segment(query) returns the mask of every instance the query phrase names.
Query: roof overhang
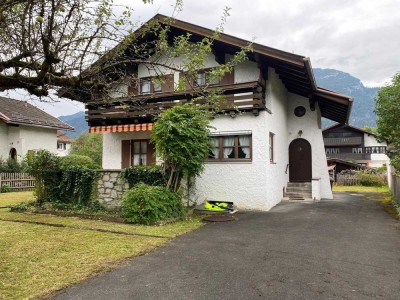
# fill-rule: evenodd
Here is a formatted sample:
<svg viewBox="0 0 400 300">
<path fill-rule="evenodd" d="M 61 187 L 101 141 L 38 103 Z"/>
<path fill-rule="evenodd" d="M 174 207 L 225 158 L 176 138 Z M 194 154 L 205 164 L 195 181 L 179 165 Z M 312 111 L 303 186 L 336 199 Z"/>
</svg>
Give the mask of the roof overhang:
<svg viewBox="0 0 400 300">
<path fill-rule="evenodd" d="M 15 125 L 21 125 L 33 127 L 45 128 L 59 130 L 75 131 L 76 130 L 72 127 L 66 124 L 66 126 L 65 127 L 57 126 L 46 125 L 34 124 L 26 122 L 19 122 L 13 121 L 7 120 L 9 121 L 4 120 L 6 124 Z"/>
<path fill-rule="evenodd" d="M 249 59 L 256 62 L 262 72 L 269 67 L 274 68 L 279 77 L 289 92 L 308 98 L 313 102 L 318 102 L 321 113 L 321 116 L 343 124 L 347 125 L 352 106 L 352 98 L 348 96 L 340 94 L 318 87 L 314 77 L 310 60 L 308 57 L 302 56 L 255 43 L 252 43 L 253 51 L 247 54 Z M 134 32 L 133 43 L 138 44 L 154 39 L 154 35 L 149 33 L 145 34 L 148 23 L 157 22 L 163 26 L 170 26 L 169 37 L 172 41 L 174 37 L 190 33 L 190 39 L 194 42 L 200 41 L 205 37 L 214 37 L 214 31 L 209 29 L 176 19 L 172 19 L 161 14 L 157 14 L 140 28 Z M 223 33 L 220 33 L 213 43 L 213 49 L 217 62 L 224 62 L 225 54 L 234 54 L 252 42 Z M 112 57 L 113 49 L 110 52 L 101 58 L 95 64 L 103 62 Z"/>
</svg>

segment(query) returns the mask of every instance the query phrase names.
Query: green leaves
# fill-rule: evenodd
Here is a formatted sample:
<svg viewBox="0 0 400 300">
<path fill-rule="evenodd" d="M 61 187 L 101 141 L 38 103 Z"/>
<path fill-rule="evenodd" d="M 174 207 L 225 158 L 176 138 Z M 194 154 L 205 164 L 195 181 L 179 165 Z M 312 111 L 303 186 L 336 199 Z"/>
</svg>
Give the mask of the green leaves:
<svg viewBox="0 0 400 300">
<path fill-rule="evenodd" d="M 376 102 L 375 111 L 378 116 L 377 124 L 378 128 L 378 133 L 381 139 L 387 140 L 389 144 L 393 145 L 396 149 L 400 149 L 400 73 L 397 73 L 392 79 L 390 84 L 380 89 L 376 97 Z M 399 159 L 392 157 L 392 161 L 395 162 L 399 161 Z M 399 170 L 399 165 L 396 163 L 393 165 Z M 396 157 L 400 154 L 395 154 Z"/>
<path fill-rule="evenodd" d="M 92 134 L 84 133 L 74 140 L 72 144 L 72 148 L 70 153 L 76 155 L 87 156 L 91 158 L 97 165 L 101 166 L 102 162 L 102 134 Z"/>
<path fill-rule="evenodd" d="M 140 183 L 133 188 L 124 193 L 122 207 L 122 214 L 126 221 L 134 223 L 151 224 L 157 223 L 161 221 L 173 218 L 179 218 L 183 216 L 185 212 L 185 209 L 182 204 L 181 197 L 178 193 L 171 192 L 164 187 L 156 186 L 150 186 L 143 183 Z"/>
<path fill-rule="evenodd" d="M 188 177 L 193 177 L 198 175 L 204 170 L 204 162 L 210 149 L 209 130 L 209 113 L 200 107 L 193 104 L 185 104 L 183 105 L 177 105 L 172 108 L 165 111 L 160 115 L 158 120 L 155 124 L 152 133 L 152 141 L 156 147 L 157 154 L 165 163 L 166 168 L 170 175 L 167 187 L 173 190 L 178 190 L 180 186 L 180 182 L 183 176 Z"/>
</svg>

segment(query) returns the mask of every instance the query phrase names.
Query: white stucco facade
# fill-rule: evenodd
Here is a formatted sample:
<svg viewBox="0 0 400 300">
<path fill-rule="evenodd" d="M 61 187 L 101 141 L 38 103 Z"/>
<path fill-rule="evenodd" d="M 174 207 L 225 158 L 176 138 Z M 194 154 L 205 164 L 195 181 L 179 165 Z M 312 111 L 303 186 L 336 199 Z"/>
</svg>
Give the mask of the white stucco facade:
<svg viewBox="0 0 400 300">
<path fill-rule="evenodd" d="M 371 158 L 368 162 L 368 166 L 371 167 L 380 167 L 384 165 L 387 165 L 388 157 L 386 154 L 382 153 L 371 153 Z M 385 142 L 378 142 L 375 136 L 364 133 L 364 146 L 367 147 L 381 147 L 379 146 L 387 147 L 387 143 Z"/>
<path fill-rule="evenodd" d="M 71 150 L 71 143 L 69 143 L 61 142 L 57 141 L 57 156 L 63 157 L 69 155 L 69 154 Z"/>
<path fill-rule="evenodd" d="M 17 159 L 20 160 L 27 154 L 29 150 L 47 150 L 55 154 L 57 153 L 57 140 L 56 129 L 23 125 L 13 126 L 8 125 L 2 121 L 0 121 L 0 156 L 4 159 L 8 159 L 10 151 L 13 147 L 17 152 Z"/>
<path fill-rule="evenodd" d="M 207 162 L 203 174 L 196 179 L 195 193 L 198 204 L 207 200 L 233 201 L 240 209 L 268 210 L 280 202 L 283 197 L 284 190 L 289 180 L 288 168 L 289 156 L 288 148 L 291 142 L 297 138 L 305 139 L 311 144 L 312 158 L 313 193 L 317 198 L 332 198 L 320 122 L 320 112 L 317 104 L 314 111 L 310 110 L 309 99 L 288 92 L 279 77 L 272 68 L 268 68 L 268 77 L 266 91 L 266 101 L 269 111 L 261 111 L 257 117 L 251 113 L 244 113 L 233 118 L 229 116 L 219 116 L 211 121 L 214 134 L 223 135 L 227 132 L 240 134 L 242 132 L 251 133 L 252 145 L 252 161 L 240 162 Z M 103 169 L 121 169 L 121 150 L 122 140 L 151 138 L 148 132 L 137 132 L 133 133 L 104 133 L 103 138 Z M 235 67 L 235 83 L 259 80 L 259 70 L 256 63 L 246 62 Z M 269 151 L 269 134 L 274 133 L 274 161 L 270 162 Z M 302 117 L 296 117 L 293 111 L 296 106 L 302 106 L 306 108 L 306 114 Z M 151 75 L 146 67 L 139 67 L 139 77 L 145 77 Z M 210 67 L 217 63 L 211 58 L 206 61 L 206 67 Z M 174 74 L 175 81 L 179 78 L 179 74 Z"/>
</svg>

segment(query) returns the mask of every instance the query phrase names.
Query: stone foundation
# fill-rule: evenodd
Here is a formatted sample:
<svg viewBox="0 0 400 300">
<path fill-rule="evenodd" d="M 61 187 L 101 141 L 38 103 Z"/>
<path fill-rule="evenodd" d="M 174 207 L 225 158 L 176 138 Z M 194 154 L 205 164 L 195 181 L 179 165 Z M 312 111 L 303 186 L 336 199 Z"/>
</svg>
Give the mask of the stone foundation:
<svg viewBox="0 0 400 300">
<path fill-rule="evenodd" d="M 97 172 L 99 172 L 98 186 L 98 201 L 106 207 L 109 208 L 115 208 L 120 207 L 122 200 L 122 196 L 125 191 L 129 189 L 129 185 L 127 181 L 120 176 L 122 170 L 101 170 Z"/>
</svg>

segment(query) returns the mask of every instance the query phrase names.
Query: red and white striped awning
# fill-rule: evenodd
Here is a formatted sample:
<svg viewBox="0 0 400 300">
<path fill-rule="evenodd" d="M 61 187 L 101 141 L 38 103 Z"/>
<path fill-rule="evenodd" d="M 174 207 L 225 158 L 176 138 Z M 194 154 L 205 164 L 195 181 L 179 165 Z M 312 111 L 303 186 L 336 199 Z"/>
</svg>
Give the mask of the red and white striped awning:
<svg viewBox="0 0 400 300">
<path fill-rule="evenodd" d="M 89 128 L 89 133 L 111 133 L 132 132 L 136 132 L 151 131 L 153 127 L 153 123 L 146 123 L 144 124 L 133 124 L 121 125 L 101 126 L 93 126 Z"/>
</svg>

